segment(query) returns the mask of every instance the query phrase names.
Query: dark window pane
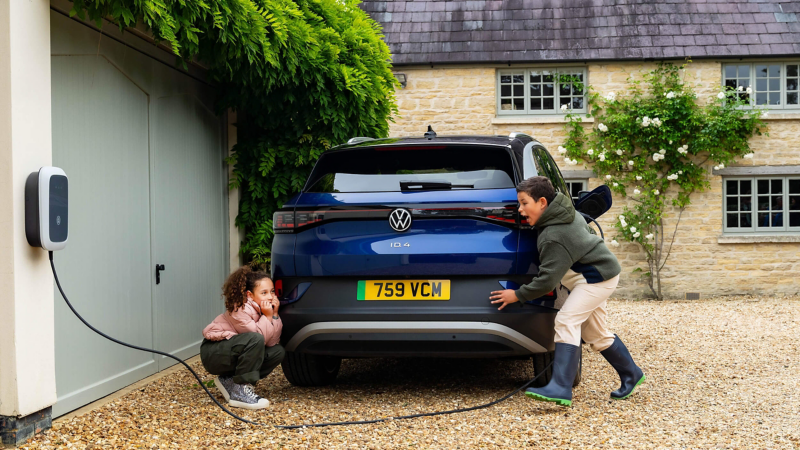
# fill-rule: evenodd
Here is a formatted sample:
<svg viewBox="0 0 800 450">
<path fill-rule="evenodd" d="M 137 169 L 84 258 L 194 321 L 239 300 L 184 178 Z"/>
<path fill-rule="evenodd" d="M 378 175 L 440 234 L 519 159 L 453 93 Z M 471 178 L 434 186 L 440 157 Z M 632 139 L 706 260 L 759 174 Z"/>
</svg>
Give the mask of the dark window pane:
<svg viewBox="0 0 800 450">
<path fill-rule="evenodd" d="M 583 107 L 583 97 L 574 97 L 573 100 L 573 109 L 582 109 Z"/>
<path fill-rule="evenodd" d="M 783 197 L 772 197 L 771 205 L 771 209 L 775 211 L 782 211 L 783 209 Z"/>
<path fill-rule="evenodd" d="M 531 101 L 531 109 L 534 110 L 541 110 L 542 104 L 540 103 L 542 103 L 540 98 L 532 98 Z"/>
<path fill-rule="evenodd" d="M 793 227 L 797 227 L 800 226 L 800 213 L 790 213 L 790 221 L 789 226 Z"/>
<path fill-rule="evenodd" d="M 756 104 L 759 105 L 763 105 L 767 104 L 767 94 L 765 93 L 757 93 L 756 96 Z"/>
<path fill-rule="evenodd" d="M 771 214 L 771 226 L 775 227 L 779 227 L 783 226 L 783 217 L 782 213 L 775 213 Z"/>
<path fill-rule="evenodd" d="M 560 106 L 567 105 L 567 107 L 570 107 L 570 98 L 568 97 L 566 98 L 560 98 L 560 102 L 559 100 Z"/>
<path fill-rule="evenodd" d="M 752 200 L 750 196 L 745 196 L 747 197 L 740 197 L 739 200 L 739 210 L 742 211 L 751 211 L 752 209 Z"/>
<path fill-rule="evenodd" d="M 735 79 L 726 79 L 725 84 L 725 86 L 731 89 L 736 89 L 737 87 L 737 80 Z"/>
<path fill-rule="evenodd" d="M 530 77 L 530 81 L 534 83 L 540 83 L 542 78 L 540 74 L 536 73 L 532 73 Z"/>
<path fill-rule="evenodd" d="M 792 93 L 787 93 L 787 104 L 790 105 L 797 105 L 798 103 L 798 95 L 797 91 Z"/>
<path fill-rule="evenodd" d="M 543 77 L 543 81 L 545 82 L 552 83 L 554 80 L 554 76 L 551 74 L 544 74 Z"/>
<path fill-rule="evenodd" d="M 793 91 L 798 89 L 798 79 L 796 78 L 788 78 L 786 81 L 786 89 L 790 91 Z"/>
<path fill-rule="evenodd" d="M 509 75 L 501 75 L 501 83 L 511 83 L 511 76 Z"/>
<path fill-rule="evenodd" d="M 727 214 L 727 226 L 733 228 L 739 227 L 738 226 L 738 214 Z"/>
<path fill-rule="evenodd" d="M 767 79 L 757 79 L 756 82 L 756 90 L 760 92 L 763 91 L 767 91 L 768 81 Z"/>
<path fill-rule="evenodd" d="M 767 77 L 768 72 L 767 70 L 767 66 L 765 65 L 757 65 L 756 68 L 756 76 L 759 77 Z"/>
<path fill-rule="evenodd" d="M 738 182 L 735 180 L 728 180 L 726 183 L 726 193 L 729 195 L 734 195 L 738 194 Z"/>
<path fill-rule="evenodd" d="M 737 66 L 733 65 L 726 65 L 725 68 L 725 77 L 728 78 L 735 78 L 736 76 L 737 70 Z"/>
<path fill-rule="evenodd" d="M 777 179 L 773 180 L 771 180 L 771 193 L 774 194 L 778 194 L 783 193 L 783 180 Z"/>
<path fill-rule="evenodd" d="M 524 86 L 522 85 L 514 85 L 513 88 L 514 96 L 516 96 L 520 97 L 524 96 Z"/>
<path fill-rule="evenodd" d="M 740 218 L 740 226 L 743 227 L 748 228 L 752 227 L 752 216 L 751 212 L 746 214 L 739 214 Z"/>
<path fill-rule="evenodd" d="M 767 196 L 759 196 L 758 199 L 758 210 L 761 211 L 768 211 L 769 209 L 769 197 Z"/>
<path fill-rule="evenodd" d="M 513 82 L 516 83 L 524 83 L 524 75 L 513 75 Z"/>
<path fill-rule="evenodd" d="M 767 180 L 758 180 L 757 185 L 758 189 L 758 193 L 761 194 L 769 193 L 769 181 Z"/>
<path fill-rule="evenodd" d="M 769 104 L 772 105 L 779 105 L 780 103 L 780 93 L 778 92 L 770 92 L 769 95 Z"/>
<path fill-rule="evenodd" d="M 770 65 L 768 69 L 768 73 L 769 77 L 780 77 L 781 66 L 779 65 Z"/>
<path fill-rule="evenodd" d="M 515 98 L 514 101 L 514 110 L 524 110 L 524 99 L 522 98 Z"/>
<path fill-rule="evenodd" d="M 800 211 L 800 196 L 790 196 L 789 203 L 789 210 L 792 211 Z"/>
<path fill-rule="evenodd" d="M 768 227 L 769 225 L 769 214 L 767 213 L 759 213 L 758 216 L 758 226 L 763 227 Z"/>
<path fill-rule="evenodd" d="M 769 90 L 772 91 L 779 91 L 780 89 L 780 79 L 776 78 L 772 78 L 774 79 L 769 79 Z"/>
<path fill-rule="evenodd" d="M 752 193 L 751 188 L 751 181 L 749 180 L 741 180 L 740 183 L 741 194 L 750 194 Z"/>
<path fill-rule="evenodd" d="M 554 85 L 552 84 L 544 84 L 543 87 L 543 95 L 548 96 L 553 96 L 554 94 Z"/>
<path fill-rule="evenodd" d="M 789 181 L 788 179 L 789 187 L 789 193 L 792 194 L 800 194 L 800 179 L 790 179 Z"/>
<path fill-rule="evenodd" d="M 501 88 L 501 96 L 510 96 L 511 94 L 511 86 L 509 85 L 502 85 Z"/>
<path fill-rule="evenodd" d="M 530 90 L 530 95 L 533 96 L 537 97 L 541 96 L 541 85 L 535 84 L 537 85 L 531 85 Z"/>
<path fill-rule="evenodd" d="M 551 96 L 551 98 L 544 98 L 543 101 L 543 110 L 554 110 L 554 100 Z"/>
<path fill-rule="evenodd" d="M 738 77 L 741 78 L 749 78 L 750 76 L 750 66 L 748 65 L 739 65 L 738 73 Z"/>
<path fill-rule="evenodd" d="M 583 74 L 581 73 L 573 75 L 576 79 L 582 82 L 583 80 Z"/>
<path fill-rule="evenodd" d="M 575 95 L 582 95 L 583 93 L 582 86 L 574 84 L 572 86 L 572 94 Z"/>
<path fill-rule="evenodd" d="M 501 99 L 501 110 L 512 110 L 511 99 Z"/>
<path fill-rule="evenodd" d="M 727 210 L 730 212 L 734 212 L 738 211 L 738 198 L 736 197 L 728 197 L 727 200 Z"/>
<path fill-rule="evenodd" d="M 559 85 L 560 95 L 565 96 L 569 96 L 571 92 L 571 88 L 569 84 L 561 84 Z"/>
<path fill-rule="evenodd" d="M 797 77 L 798 75 L 798 65 L 787 65 L 787 77 Z"/>
</svg>

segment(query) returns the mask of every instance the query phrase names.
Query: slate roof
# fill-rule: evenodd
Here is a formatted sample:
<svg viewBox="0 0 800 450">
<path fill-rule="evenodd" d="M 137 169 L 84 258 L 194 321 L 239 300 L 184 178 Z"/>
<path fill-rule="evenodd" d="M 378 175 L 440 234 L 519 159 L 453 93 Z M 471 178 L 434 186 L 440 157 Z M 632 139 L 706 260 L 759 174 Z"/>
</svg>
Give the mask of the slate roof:
<svg viewBox="0 0 800 450">
<path fill-rule="evenodd" d="M 682 58 L 777 56 L 800 55 L 800 1 L 754 0 L 571 0 L 486 0 L 452 1 L 423 0 L 409 1 L 367 1 L 362 2 L 362 8 L 381 24 L 396 65 L 449 63 L 669 59 Z"/>
</svg>

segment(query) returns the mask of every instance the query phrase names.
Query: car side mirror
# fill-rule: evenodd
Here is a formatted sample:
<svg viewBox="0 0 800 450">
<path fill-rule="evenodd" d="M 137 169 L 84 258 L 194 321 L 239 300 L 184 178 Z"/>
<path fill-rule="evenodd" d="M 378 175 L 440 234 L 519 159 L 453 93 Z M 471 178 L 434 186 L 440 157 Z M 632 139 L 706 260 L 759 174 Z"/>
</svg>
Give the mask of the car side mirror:
<svg viewBox="0 0 800 450">
<path fill-rule="evenodd" d="M 575 205 L 576 211 L 580 212 L 594 219 L 598 218 L 610 209 L 612 205 L 612 195 L 609 187 L 605 185 L 601 185 L 590 192 L 582 191 L 579 194 L 579 198 Z"/>
</svg>

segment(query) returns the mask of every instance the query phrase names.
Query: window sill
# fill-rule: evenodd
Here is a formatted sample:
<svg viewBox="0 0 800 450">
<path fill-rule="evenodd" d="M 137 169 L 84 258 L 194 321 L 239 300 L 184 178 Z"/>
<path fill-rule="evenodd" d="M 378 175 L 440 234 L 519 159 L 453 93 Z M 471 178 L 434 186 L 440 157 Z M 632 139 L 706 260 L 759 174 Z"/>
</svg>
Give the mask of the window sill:
<svg viewBox="0 0 800 450">
<path fill-rule="evenodd" d="M 776 112 L 780 110 L 767 110 L 768 116 L 761 119 L 766 121 L 781 120 L 800 120 L 800 112 Z"/>
<path fill-rule="evenodd" d="M 543 115 L 541 116 L 497 116 L 490 121 L 492 125 L 526 124 L 537 124 L 560 123 L 566 123 L 567 121 L 565 116 L 559 115 Z M 594 123 L 594 118 L 581 117 L 581 121 L 584 123 Z"/>
<path fill-rule="evenodd" d="M 733 235 L 730 234 L 726 235 L 722 235 L 718 236 L 718 244 L 729 244 L 752 243 L 800 243 L 800 234 L 768 235 Z"/>
</svg>

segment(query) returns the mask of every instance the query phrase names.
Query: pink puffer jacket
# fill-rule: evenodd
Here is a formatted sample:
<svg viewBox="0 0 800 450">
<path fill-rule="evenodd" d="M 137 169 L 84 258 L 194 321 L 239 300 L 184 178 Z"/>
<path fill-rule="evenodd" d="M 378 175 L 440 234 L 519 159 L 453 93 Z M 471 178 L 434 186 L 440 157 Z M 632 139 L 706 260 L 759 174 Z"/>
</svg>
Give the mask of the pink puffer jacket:
<svg viewBox="0 0 800 450">
<path fill-rule="evenodd" d="M 278 344 L 282 328 L 282 321 L 280 319 L 275 320 L 262 314 L 259 306 L 254 300 L 247 300 L 245 304 L 232 313 L 227 311 L 215 318 L 203 331 L 203 337 L 211 341 L 217 341 L 226 340 L 238 334 L 249 332 L 256 332 L 264 336 L 265 345 L 269 347 Z"/>
</svg>

